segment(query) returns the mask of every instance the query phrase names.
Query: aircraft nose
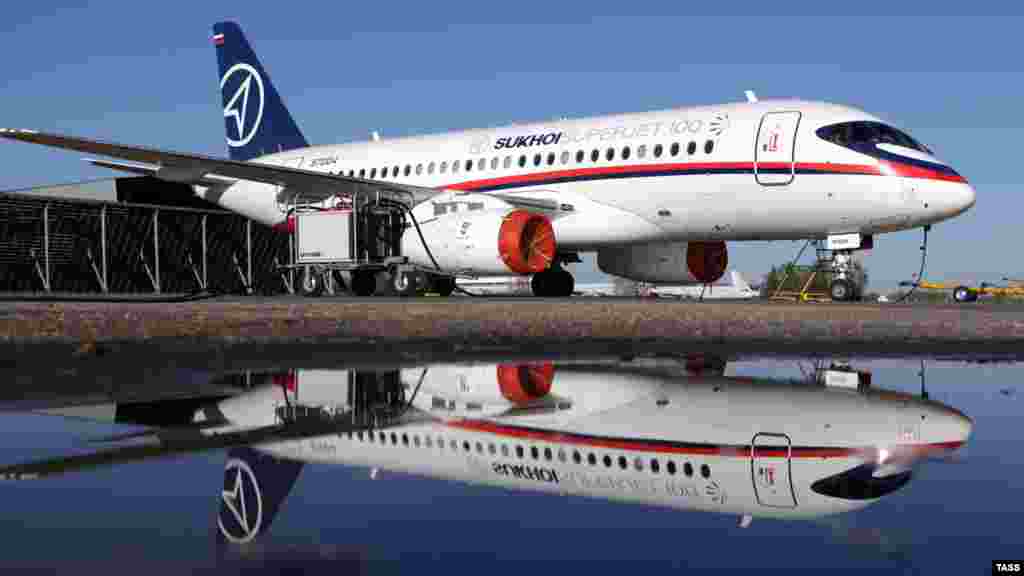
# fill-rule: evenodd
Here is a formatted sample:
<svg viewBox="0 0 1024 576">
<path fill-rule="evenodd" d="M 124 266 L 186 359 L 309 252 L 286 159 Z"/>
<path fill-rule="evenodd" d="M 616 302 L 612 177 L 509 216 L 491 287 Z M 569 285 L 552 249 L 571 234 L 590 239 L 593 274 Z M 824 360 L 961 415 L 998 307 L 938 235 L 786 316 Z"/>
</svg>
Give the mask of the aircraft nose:
<svg viewBox="0 0 1024 576">
<path fill-rule="evenodd" d="M 954 193 L 954 205 L 957 213 L 962 213 L 973 207 L 976 201 L 976 193 L 974 189 L 971 185 L 964 183 Z"/>
</svg>

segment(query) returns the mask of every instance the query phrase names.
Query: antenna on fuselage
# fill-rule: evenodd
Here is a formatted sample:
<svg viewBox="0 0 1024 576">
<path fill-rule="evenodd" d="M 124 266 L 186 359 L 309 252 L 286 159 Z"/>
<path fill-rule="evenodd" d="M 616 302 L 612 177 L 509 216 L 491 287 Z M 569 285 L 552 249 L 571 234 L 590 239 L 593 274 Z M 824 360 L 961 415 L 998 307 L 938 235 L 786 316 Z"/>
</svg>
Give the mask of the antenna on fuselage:
<svg viewBox="0 0 1024 576">
<path fill-rule="evenodd" d="M 745 93 L 746 98 L 748 103 L 754 103 L 758 102 L 758 99 L 754 91 L 750 90 L 746 90 Z"/>
<path fill-rule="evenodd" d="M 378 131 L 373 131 L 371 135 L 372 135 L 372 140 L 376 142 L 376 141 L 380 141 L 380 135 Z"/>
</svg>

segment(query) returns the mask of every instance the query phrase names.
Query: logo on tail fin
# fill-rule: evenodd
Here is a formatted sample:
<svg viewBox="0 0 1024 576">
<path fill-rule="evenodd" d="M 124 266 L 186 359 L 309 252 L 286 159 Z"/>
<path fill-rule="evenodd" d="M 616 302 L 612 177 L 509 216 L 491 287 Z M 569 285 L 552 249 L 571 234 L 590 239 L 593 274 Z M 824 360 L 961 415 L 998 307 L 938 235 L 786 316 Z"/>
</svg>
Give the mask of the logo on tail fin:
<svg viewBox="0 0 1024 576">
<path fill-rule="evenodd" d="M 263 80 L 255 68 L 245 63 L 238 63 L 231 67 L 223 76 L 219 85 L 222 91 L 234 75 L 238 77 L 238 83 L 233 95 L 228 101 L 223 113 L 225 118 L 234 118 L 234 124 L 237 129 L 237 138 L 232 138 L 229 129 L 227 137 L 227 144 L 231 147 L 241 147 L 246 145 L 258 132 L 263 116 L 265 101 Z M 256 112 L 253 121 L 249 122 L 250 103 Z"/>
<path fill-rule="evenodd" d="M 253 471 L 245 461 L 238 459 L 232 459 L 225 466 L 225 484 L 221 496 L 221 505 L 218 517 L 218 524 L 221 532 L 226 539 L 237 544 L 249 542 L 257 536 L 260 530 L 263 516 L 263 503 L 259 485 Z"/>
</svg>

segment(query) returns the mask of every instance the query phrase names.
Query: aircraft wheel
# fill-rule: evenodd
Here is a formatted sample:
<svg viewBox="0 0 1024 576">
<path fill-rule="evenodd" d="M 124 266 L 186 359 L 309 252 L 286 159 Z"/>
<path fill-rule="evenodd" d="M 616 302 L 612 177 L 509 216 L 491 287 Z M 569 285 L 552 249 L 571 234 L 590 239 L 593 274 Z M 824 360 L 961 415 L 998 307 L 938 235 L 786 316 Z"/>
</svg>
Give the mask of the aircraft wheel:
<svg viewBox="0 0 1024 576">
<path fill-rule="evenodd" d="M 315 297 L 320 296 L 323 290 L 324 286 L 321 274 L 307 266 L 304 270 L 300 280 L 300 290 L 303 296 L 310 297 Z"/>
<path fill-rule="evenodd" d="M 534 274 L 531 280 L 531 288 L 534 295 L 538 297 L 545 297 L 550 295 L 548 286 L 549 286 L 550 271 L 546 270 L 539 273 Z"/>
<path fill-rule="evenodd" d="M 434 291 L 442 297 L 448 297 L 454 292 L 456 285 L 456 281 L 454 277 L 440 276 L 434 276 L 431 283 Z"/>
<path fill-rule="evenodd" d="M 369 296 L 373 295 L 376 289 L 376 278 L 375 274 L 368 272 L 362 272 L 356 271 L 351 274 L 350 287 L 351 292 L 358 296 Z"/>
<path fill-rule="evenodd" d="M 574 279 L 571 273 L 563 269 L 555 271 L 557 290 L 555 295 L 562 297 L 568 297 L 572 295 L 574 291 L 575 285 Z"/>
<path fill-rule="evenodd" d="M 845 301 L 852 300 L 854 292 L 853 284 L 849 281 L 844 279 L 838 279 L 832 282 L 830 289 L 831 296 L 834 301 Z"/>
<path fill-rule="evenodd" d="M 535 296 L 546 297 L 566 297 L 571 296 L 574 290 L 574 279 L 571 273 L 563 269 L 551 269 L 535 274 L 531 280 L 531 287 Z"/>
<path fill-rule="evenodd" d="M 422 273 L 414 270 L 397 270 L 391 277 L 391 286 L 397 294 L 402 297 L 414 296 L 419 292 L 421 287 L 425 284 Z"/>
<path fill-rule="evenodd" d="M 953 297 L 955 301 L 961 303 L 973 301 L 975 299 L 973 294 L 968 287 L 964 286 L 959 286 L 954 289 L 953 293 Z"/>
</svg>

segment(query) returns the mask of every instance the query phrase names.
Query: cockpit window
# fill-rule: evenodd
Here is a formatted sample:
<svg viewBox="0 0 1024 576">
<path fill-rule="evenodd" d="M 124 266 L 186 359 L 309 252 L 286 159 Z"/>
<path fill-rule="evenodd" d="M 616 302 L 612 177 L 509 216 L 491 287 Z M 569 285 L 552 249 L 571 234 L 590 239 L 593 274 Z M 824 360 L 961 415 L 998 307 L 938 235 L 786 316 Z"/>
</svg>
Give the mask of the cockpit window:
<svg viewBox="0 0 1024 576">
<path fill-rule="evenodd" d="M 826 126 L 817 130 L 817 135 L 825 140 L 844 147 L 871 146 L 879 144 L 890 144 L 912 149 L 931 155 L 932 151 L 918 142 L 902 131 L 882 123 L 865 121 L 855 121 Z"/>
</svg>

